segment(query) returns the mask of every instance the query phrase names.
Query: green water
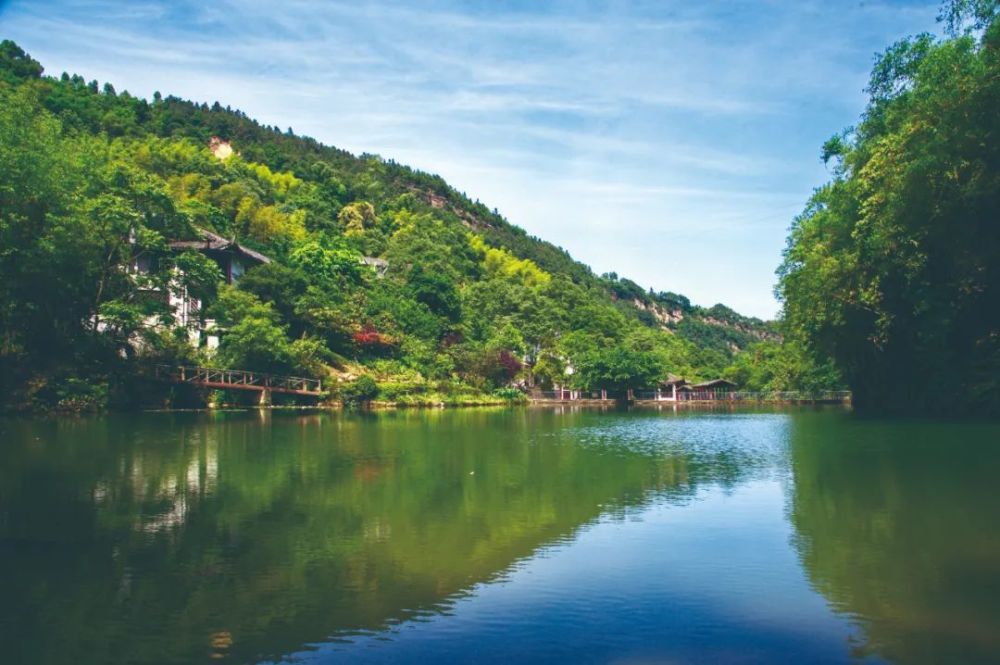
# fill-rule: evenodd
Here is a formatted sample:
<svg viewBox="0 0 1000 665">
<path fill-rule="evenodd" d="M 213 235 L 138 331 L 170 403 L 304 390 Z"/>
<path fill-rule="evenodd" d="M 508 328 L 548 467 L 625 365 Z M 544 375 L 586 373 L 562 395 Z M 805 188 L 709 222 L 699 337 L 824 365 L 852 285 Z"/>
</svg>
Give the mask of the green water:
<svg viewBox="0 0 1000 665">
<path fill-rule="evenodd" d="M 842 411 L 708 412 L 469 409 L 368 414 L 252 412 L 152 414 L 81 419 L 0 420 L 0 663 L 343 662 L 835 662 L 970 663 L 1000 661 L 1000 425 L 865 421 Z"/>
</svg>

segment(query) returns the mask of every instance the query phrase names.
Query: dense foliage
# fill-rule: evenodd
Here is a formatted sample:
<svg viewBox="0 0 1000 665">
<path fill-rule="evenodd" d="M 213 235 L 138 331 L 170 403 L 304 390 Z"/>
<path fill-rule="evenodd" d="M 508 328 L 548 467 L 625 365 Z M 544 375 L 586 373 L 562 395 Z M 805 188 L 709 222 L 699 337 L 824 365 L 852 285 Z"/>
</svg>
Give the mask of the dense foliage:
<svg viewBox="0 0 1000 665">
<path fill-rule="evenodd" d="M 151 102 L 77 76 L 44 77 L 41 66 L 10 41 L 0 44 L 0 366 L 5 406 L 77 406 L 149 399 L 133 378 L 152 363 L 194 363 L 317 376 L 333 373 L 343 382 L 345 399 L 368 400 L 373 394 L 399 401 L 466 401 L 514 386 L 547 388 L 553 384 L 619 390 L 651 384 L 668 371 L 695 380 L 720 376 L 740 350 L 762 340 L 778 343 L 770 325 L 720 306 L 703 310 L 676 293 L 651 293 L 616 275 L 597 276 L 562 250 L 537 239 L 433 177 L 371 155 L 356 156 L 254 121 L 237 111 L 155 94 Z M 198 252 L 172 252 L 169 241 L 196 239 L 203 228 L 275 259 L 246 273 L 235 286 L 223 284 L 217 265 Z M 193 348 L 164 296 L 169 284 L 203 300 L 200 318 L 212 318 L 223 333 L 217 352 Z M 370 266 L 376 257 L 386 269 L 378 273 Z"/>
<path fill-rule="evenodd" d="M 858 127 L 833 138 L 824 145 L 824 158 L 836 163 L 834 181 L 817 190 L 792 229 L 779 278 L 789 333 L 818 352 L 832 357 L 854 391 L 855 404 L 862 408 L 924 412 L 1000 412 L 1000 111 L 1000 30 L 996 0 L 964 0 L 948 3 L 942 16 L 949 26 L 950 37 L 939 41 L 925 34 L 893 44 L 876 62 L 868 89 L 870 101 Z"/>
</svg>

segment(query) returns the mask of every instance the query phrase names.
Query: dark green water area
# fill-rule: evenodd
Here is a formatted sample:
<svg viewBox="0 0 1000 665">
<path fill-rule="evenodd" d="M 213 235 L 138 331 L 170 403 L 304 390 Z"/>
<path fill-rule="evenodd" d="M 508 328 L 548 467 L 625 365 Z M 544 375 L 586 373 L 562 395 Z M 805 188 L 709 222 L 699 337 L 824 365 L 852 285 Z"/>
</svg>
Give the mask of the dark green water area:
<svg viewBox="0 0 1000 665">
<path fill-rule="evenodd" d="M 88 418 L 0 420 L 0 661 L 7 664 L 264 662 L 691 663 L 1000 663 L 1000 424 L 865 420 L 843 410 L 707 411 L 644 410 L 620 411 L 520 408 L 404 411 L 379 413 L 279 412 L 158 413 Z"/>
</svg>

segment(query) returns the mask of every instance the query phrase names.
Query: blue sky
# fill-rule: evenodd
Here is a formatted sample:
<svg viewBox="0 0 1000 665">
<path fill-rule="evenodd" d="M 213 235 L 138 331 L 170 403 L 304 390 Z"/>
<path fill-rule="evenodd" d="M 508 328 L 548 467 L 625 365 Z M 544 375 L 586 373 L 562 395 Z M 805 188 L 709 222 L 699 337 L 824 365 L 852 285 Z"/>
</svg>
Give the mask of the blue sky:
<svg viewBox="0 0 1000 665">
<path fill-rule="evenodd" d="M 812 190 L 830 176 L 819 159 L 819 147 L 828 136 L 854 123 L 864 104 L 863 90 L 874 54 L 903 35 L 936 30 L 937 0 L 661 2 L 308 2 L 304 0 L 0 1 L 0 37 L 15 39 L 53 74 L 70 71 L 146 97 L 155 91 L 236 107 L 259 119 L 352 151 L 375 153 L 445 177 L 453 186 L 495 208 L 531 233 L 563 247 L 599 272 L 615 271 L 645 286 L 682 293 L 703 306 L 723 302 L 745 313 L 769 318 L 779 311 L 772 290 L 788 226 Z"/>
</svg>

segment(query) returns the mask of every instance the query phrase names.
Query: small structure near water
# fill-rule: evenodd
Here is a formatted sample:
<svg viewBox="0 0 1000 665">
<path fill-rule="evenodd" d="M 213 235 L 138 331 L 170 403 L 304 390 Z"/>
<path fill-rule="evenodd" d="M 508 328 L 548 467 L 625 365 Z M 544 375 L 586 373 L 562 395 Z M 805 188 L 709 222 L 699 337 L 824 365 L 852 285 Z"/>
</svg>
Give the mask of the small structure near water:
<svg viewBox="0 0 1000 665">
<path fill-rule="evenodd" d="M 654 390 L 647 389 L 629 390 L 627 395 L 616 396 L 605 390 L 593 391 L 584 391 L 556 385 L 552 391 L 538 393 L 533 400 L 537 402 L 613 401 L 619 396 L 627 401 L 646 402 L 673 402 L 731 400 L 737 396 L 736 390 L 738 386 L 732 382 L 721 378 L 693 384 L 682 378 L 669 373 L 667 378 L 658 384 Z"/>
<path fill-rule="evenodd" d="M 639 391 L 636 395 L 638 401 L 672 402 L 685 401 L 711 401 L 730 398 L 737 388 L 735 383 L 721 378 L 693 384 L 682 378 L 672 374 L 668 374 L 668 378 L 660 383 L 654 391 Z"/>
<path fill-rule="evenodd" d="M 241 245 L 235 240 L 230 240 L 205 229 L 197 228 L 198 240 L 175 240 L 167 243 L 172 252 L 197 251 L 212 259 L 219 268 L 226 284 L 235 284 L 248 269 L 257 265 L 271 263 L 271 258 L 261 253 Z M 200 299 L 190 295 L 180 279 L 172 280 L 166 292 L 157 291 L 156 297 L 165 298 L 177 324 L 187 330 L 190 343 L 197 348 L 203 344 L 212 349 L 217 348 L 219 342 L 218 331 L 214 320 L 203 317 L 203 304 Z M 153 268 L 154 257 L 144 256 L 133 264 L 132 269 L 138 274 L 149 273 Z M 150 321 L 150 325 L 155 325 L 155 321 Z"/>
<path fill-rule="evenodd" d="M 712 401 L 730 398 L 730 395 L 735 392 L 738 386 L 733 382 L 723 379 L 714 379 L 714 380 L 693 384 L 686 384 L 680 387 L 679 399 L 683 401 L 689 401 L 693 400 L 704 401 Z"/>
<path fill-rule="evenodd" d="M 678 390 L 687 385 L 687 380 L 672 374 L 668 374 L 667 380 L 661 382 L 656 391 L 656 401 L 677 401 L 678 397 Z"/>
</svg>

